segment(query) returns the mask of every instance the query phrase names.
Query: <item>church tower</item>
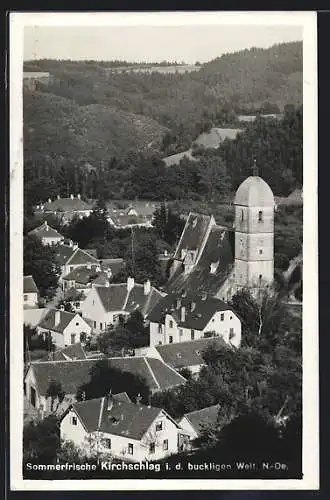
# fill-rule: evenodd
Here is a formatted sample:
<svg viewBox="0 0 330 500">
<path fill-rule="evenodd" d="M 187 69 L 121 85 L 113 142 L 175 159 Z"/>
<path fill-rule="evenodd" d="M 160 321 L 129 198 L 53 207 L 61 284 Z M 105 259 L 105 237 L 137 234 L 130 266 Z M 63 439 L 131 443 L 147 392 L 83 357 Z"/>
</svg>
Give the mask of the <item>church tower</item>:
<svg viewBox="0 0 330 500">
<path fill-rule="evenodd" d="M 274 197 L 271 189 L 265 181 L 257 175 L 256 167 L 254 167 L 253 175 L 244 180 L 237 190 L 234 203 L 235 207 L 235 256 L 234 277 L 236 288 L 246 287 L 251 288 L 257 288 L 273 282 L 274 274 Z"/>
</svg>

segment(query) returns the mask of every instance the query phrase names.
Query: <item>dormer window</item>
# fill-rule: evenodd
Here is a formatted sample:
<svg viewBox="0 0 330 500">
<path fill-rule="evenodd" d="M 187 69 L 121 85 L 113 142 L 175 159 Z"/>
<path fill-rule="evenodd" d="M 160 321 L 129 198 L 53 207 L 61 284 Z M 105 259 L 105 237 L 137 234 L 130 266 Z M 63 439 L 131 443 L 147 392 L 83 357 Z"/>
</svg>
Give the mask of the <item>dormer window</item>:
<svg viewBox="0 0 330 500">
<path fill-rule="evenodd" d="M 263 213 L 264 212 L 260 211 L 258 213 L 258 222 L 262 222 L 263 220 Z"/>
<path fill-rule="evenodd" d="M 177 353 L 177 357 L 181 359 L 182 356 L 181 353 Z"/>
</svg>

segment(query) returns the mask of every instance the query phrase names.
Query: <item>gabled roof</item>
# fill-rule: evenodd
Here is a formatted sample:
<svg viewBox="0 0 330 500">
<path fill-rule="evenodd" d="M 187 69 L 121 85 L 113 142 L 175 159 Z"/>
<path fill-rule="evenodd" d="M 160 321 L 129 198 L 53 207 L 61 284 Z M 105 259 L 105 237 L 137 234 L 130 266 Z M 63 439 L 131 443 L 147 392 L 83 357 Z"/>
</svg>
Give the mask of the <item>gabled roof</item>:
<svg viewBox="0 0 330 500">
<path fill-rule="evenodd" d="M 210 337 L 192 341 L 160 345 L 154 346 L 164 362 L 176 369 L 204 364 L 205 363 L 202 357 L 204 351 L 210 346 L 214 345 L 218 347 L 222 346 L 225 343 L 221 337 Z"/>
<path fill-rule="evenodd" d="M 55 380 L 61 384 L 63 391 L 67 394 L 75 394 L 80 386 L 89 382 L 92 369 L 101 359 L 84 359 L 86 360 L 32 362 L 30 366 L 33 368 L 39 393 L 45 395 L 51 380 Z M 120 370 L 139 375 L 144 378 L 150 389 L 154 391 L 167 389 L 184 384 L 187 380 L 179 374 L 173 369 L 160 360 L 144 357 L 125 357 L 123 358 L 103 358 L 102 362 L 107 361 L 109 365 Z"/>
<path fill-rule="evenodd" d="M 179 242 L 176 250 L 174 255 L 174 259 L 182 260 L 182 250 L 190 250 L 195 251 L 200 249 L 205 239 L 209 225 L 212 223 L 212 216 L 205 215 L 193 213 L 190 213 L 188 217 Z"/>
<path fill-rule="evenodd" d="M 176 272 L 169 280 L 166 286 L 166 291 L 179 293 L 181 290 L 185 289 L 187 293 L 199 293 L 206 292 L 211 295 L 215 295 L 219 290 L 231 272 L 234 262 L 234 232 L 222 226 L 217 225 L 212 228 L 198 262 L 190 273 L 186 274 L 179 267 Z M 211 265 L 214 265 L 215 271 L 211 273 Z"/>
<path fill-rule="evenodd" d="M 42 328 L 60 333 L 63 333 L 65 329 L 70 323 L 77 315 L 76 313 L 70 313 L 70 312 L 53 309 L 50 309 L 45 317 L 41 321 L 39 325 Z M 59 313 L 60 320 L 58 324 L 55 324 L 55 319 L 56 313 Z"/>
<path fill-rule="evenodd" d="M 151 322 L 164 324 L 166 315 L 168 314 L 172 316 L 180 327 L 201 330 L 205 328 L 216 312 L 232 310 L 230 306 L 221 300 L 214 297 L 207 297 L 204 300 L 201 296 L 194 294 L 188 295 L 184 297 L 174 293 L 171 293 L 159 301 L 149 314 L 148 318 Z M 185 318 L 183 322 L 181 319 L 181 310 L 183 306 L 185 309 Z M 194 303 L 195 307 L 193 311 L 191 311 L 191 304 Z M 181 302 L 178 307 L 177 301 L 179 298 Z"/>
<path fill-rule="evenodd" d="M 86 354 L 81 344 L 82 343 L 76 343 L 60 349 L 56 350 L 53 355 L 53 358 L 48 358 L 48 356 L 43 359 L 43 361 L 67 361 L 79 359 L 86 359 Z"/>
<path fill-rule="evenodd" d="M 152 217 L 147 218 L 149 217 L 142 215 L 118 215 L 116 214 L 112 213 L 108 216 L 110 217 L 113 224 L 117 227 L 122 227 L 136 225 L 140 225 L 149 224 Z"/>
<path fill-rule="evenodd" d="M 70 258 L 67 260 L 67 264 L 74 265 L 79 265 L 81 266 L 86 265 L 90 263 L 93 264 L 97 264 L 99 263 L 98 259 L 93 256 L 89 254 L 85 251 L 79 248 L 77 248 Z"/>
<path fill-rule="evenodd" d="M 197 434 L 200 434 L 201 426 L 204 425 L 208 426 L 208 425 L 212 426 L 216 424 L 219 410 L 220 406 L 218 405 L 214 405 L 200 410 L 198 410 L 185 414 L 184 416 L 190 423 L 194 429 Z"/>
<path fill-rule="evenodd" d="M 46 202 L 44 205 L 44 210 L 47 211 L 71 212 L 78 211 L 85 211 L 94 209 L 92 205 L 78 198 L 60 198 L 50 202 Z"/>
<path fill-rule="evenodd" d="M 59 265 L 62 266 L 66 264 L 69 259 L 73 254 L 76 250 L 76 249 L 71 246 L 63 244 L 60 244 L 55 247 L 55 257 Z"/>
<path fill-rule="evenodd" d="M 146 296 L 144 293 L 144 285 L 140 284 L 135 284 L 128 294 L 127 285 L 126 283 L 124 284 L 111 284 L 108 286 L 103 287 L 99 286 L 95 288 L 98 295 L 104 308 L 107 312 L 116 311 L 125 311 L 129 313 L 133 312 L 135 310 L 139 310 L 143 316 L 148 314 L 157 302 L 162 298 L 162 294 L 155 288 L 151 287 L 150 291 Z"/>
<path fill-rule="evenodd" d="M 73 409 L 78 415 L 88 432 L 94 432 L 98 430 L 105 433 L 122 436 L 133 439 L 140 440 L 148 430 L 157 417 L 163 412 L 160 408 L 151 407 L 119 399 L 114 395 L 111 399 L 111 405 L 108 410 L 108 398 L 106 397 L 89 400 L 74 404 Z"/>
<path fill-rule="evenodd" d="M 75 268 L 62 278 L 63 280 L 70 281 L 74 281 L 81 284 L 87 284 L 91 282 L 92 281 L 91 277 L 95 277 L 99 275 L 100 271 L 98 272 L 96 271 L 97 265 L 93 265 L 90 269 L 86 266 L 82 266 Z"/>
<path fill-rule="evenodd" d="M 27 234 L 36 236 L 39 238 L 52 238 L 52 239 L 56 238 L 60 239 L 64 239 L 64 237 L 56 230 L 47 224 L 47 222 L 44 222 L 44 223 L 31 231 Z"/>
<path fill-rule="evenodd" d="M 30 274 L 29 276 L 24 276 L 23 285 L 23 292 L 24 294 L 33 293 L 38 293 L 39 291 L 33 278 Z"/>
</svg>

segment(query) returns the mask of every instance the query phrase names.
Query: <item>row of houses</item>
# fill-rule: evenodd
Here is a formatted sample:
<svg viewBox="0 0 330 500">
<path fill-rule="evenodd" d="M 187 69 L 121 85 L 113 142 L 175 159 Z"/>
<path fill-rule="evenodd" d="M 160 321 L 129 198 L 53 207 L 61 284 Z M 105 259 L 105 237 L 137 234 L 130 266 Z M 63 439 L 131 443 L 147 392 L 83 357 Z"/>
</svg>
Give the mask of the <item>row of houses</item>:
<svg viewBox="0 0 330 500">
<path fill-rule="evenodd" d="M 112 202 L 106 203 L 107 217 L 108 222 L 116 229 L 123 229 L 133 227 L 151 227 L 153 217 L 155 210 L 159 207 L 159 203 L 144 201 L 128 201 L 120 204 L 121 208 Z M 35 214 L 40 216 L 45 215 L 51 215 L 55 216 L 60 220 L 62 224 L 68 224 L 74 218 L 79 218 L 88 217 L 92 212 L 96 204 L 96 200 L 83 200 L 80 194 L 74 195 L 72 194 L 68 197 L 62 197 L 59 195 L 53 201 L 50 197 L 46 202 L 41 202 L 35 206 Z"/>
</svg>

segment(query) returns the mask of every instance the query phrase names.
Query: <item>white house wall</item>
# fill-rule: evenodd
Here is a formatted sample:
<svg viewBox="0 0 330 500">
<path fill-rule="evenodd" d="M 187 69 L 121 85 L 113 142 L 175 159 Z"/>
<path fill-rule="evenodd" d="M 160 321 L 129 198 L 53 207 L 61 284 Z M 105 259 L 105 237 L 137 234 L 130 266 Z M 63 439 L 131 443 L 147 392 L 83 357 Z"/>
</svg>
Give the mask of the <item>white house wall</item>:
<svg viewBox="0 0 330 500">
<path fill-rule="evenodd" d="M 24 307 L 36 307 L 38 304 L 38 293 L 36 292 L 32 292 L 34 293 L 24 293 Z"/>
</svg>

